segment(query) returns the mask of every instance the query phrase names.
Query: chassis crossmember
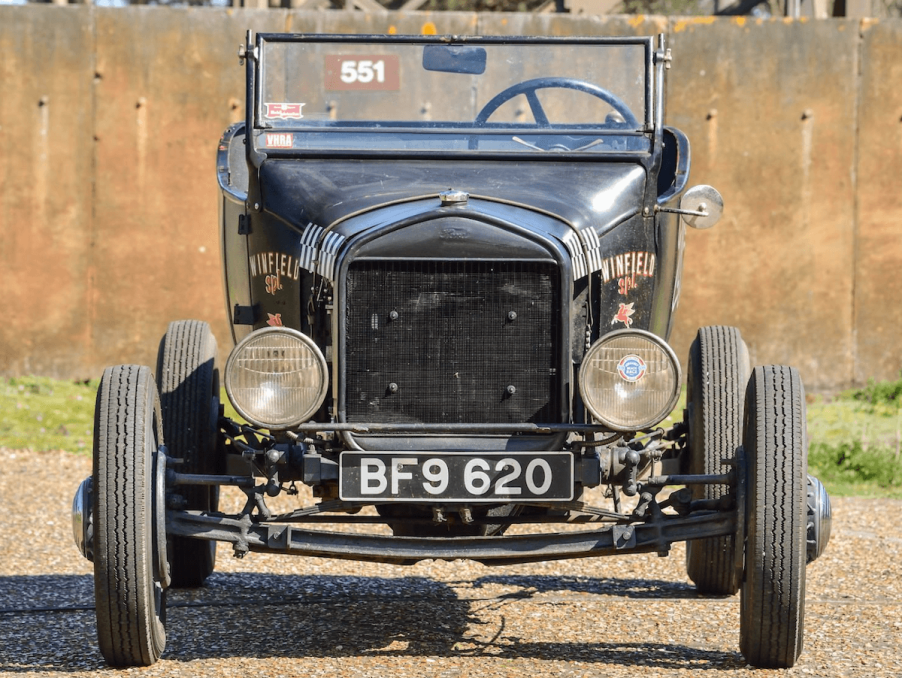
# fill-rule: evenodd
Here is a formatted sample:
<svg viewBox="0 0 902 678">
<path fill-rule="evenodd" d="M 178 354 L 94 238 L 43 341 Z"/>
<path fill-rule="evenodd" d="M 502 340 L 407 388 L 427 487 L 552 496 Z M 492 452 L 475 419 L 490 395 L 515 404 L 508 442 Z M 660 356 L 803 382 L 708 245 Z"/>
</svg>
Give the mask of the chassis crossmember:
<svg viewBox="0 0 902 678">
<path fill-rule="evenodd" d="M 446 560 L 469 559 L 488 565 L 513 564 L 572 558 L 655 552 L 665 555 L 673 542 L 734 534 L 737 526 L 736 512 L 707 512 L 686 517 L 667 516 L 659 512 L 647 522 L 622 525 L 606 525 L 594 530 L 517 536 L 440 538 L 388 536 L 303 529 L 281 523 L 257 523 L 248 514 L 239 518 L 216 514 L 204 514 L 194 511 L 167 511 L 167 534 L 230 542 L 239 556 L 251 551 L 406 564 L 428 559 Z"/>
</svg>

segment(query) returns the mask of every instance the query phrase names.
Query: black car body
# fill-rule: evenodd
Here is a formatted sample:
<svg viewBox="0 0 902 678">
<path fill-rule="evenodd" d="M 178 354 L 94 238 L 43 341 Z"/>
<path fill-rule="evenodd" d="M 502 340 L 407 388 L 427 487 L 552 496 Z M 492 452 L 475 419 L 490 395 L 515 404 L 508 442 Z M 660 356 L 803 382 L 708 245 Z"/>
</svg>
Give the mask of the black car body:
<svg viewBox="0 0 902 678">
<path fill-rule="evenodd" d="M 732 594 L 742 589 L 742 651 L 755 666 L 791 666 L 801 649 L 805 565 L 822 553 L 829 537 L 830 503 L 819 481 L 807 475 L 803 388 L 795 370 L 780 366 L 750 367 L 746 347 L 735 327 L 702 327 L 689 355 L 687 405 L 681 421 L 659 428 L 678 402 L 683 381 L 680 363 L 667 343 L 679 298 L 685 226 L 711 227 L 724 207 L 714 188 L 686 189 L 690 146 L 684 134 L 664 125 L 664 76 L 671 57 L 661 38 L 529 38 L 249 34 L 240 56 L 247 61 L 247 120 L 226 130 L 218 154 L 226 302 L 236 345 L 225 364 L 222 383 L 242 422 L 220 416 L 217 347 L 205 322 L 174 321 L 161 342 L 156 377 L 136 365 L 109 368 L 100 387 L 94 473 L 76 495 L 76 541 L 95 564 L 98 596 L 145 600 L 126 640 L 115 612 L 97 616 L 102 651 L 112 664 L 150 664 L 163 649 L 163 593 L 169 585 L 200 585 L 212 570 L 214 541 L 232 542 L 236 556 L 262 551 L 400 563 L 465 558 L 496 564 L 641 552 L 667 554 L 672 542 L 688 540 L 688 572 L 703 593 Z M 318 503 L 275 516 L 265 501 L 300 483 L 311 486 Z M 374 515 L 392 529 L 391 537 L 316 529 L 315 522 L 372 522 Z M 123 572 L 113 562 L 128 549 L 113 538 L 125 531 L 152 565 Z M 240 486 L 248 501 L 238 515 L 217 511 L 218 487 Z M 503 534 L 511 524 L 560 523 L 560 532 Z M 593 507 L 582 501 L 585 488 L 605 486 L 611 504 Z M 124 474 L 116 469 L 123 455 L 135 466 Z M 117 438 L 123 419 L 136 435 Z"/>
</svg>

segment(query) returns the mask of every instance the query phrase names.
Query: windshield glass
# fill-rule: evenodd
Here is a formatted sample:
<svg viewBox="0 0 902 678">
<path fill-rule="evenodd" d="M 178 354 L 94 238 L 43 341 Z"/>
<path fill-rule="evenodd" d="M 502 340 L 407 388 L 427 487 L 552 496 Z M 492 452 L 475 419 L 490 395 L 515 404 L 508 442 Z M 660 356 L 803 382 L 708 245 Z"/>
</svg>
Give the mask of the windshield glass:
<svg viewBox="0 0 902 678">
<path fill-rule="evenodd" d="M 271 149 L 530 151 L 647 151 L 649 142 L 643 133 L 651 119 L 649 84 L 652 38 L 610 40 L 598 39 L 547 39 L 455 38 L 453 43 L 437 38 L 402 36 L 290 36 L 260 35 L 261 54 L 255 128 L 273 131 L 259 135 L 259 145 Z"/>
</svg>

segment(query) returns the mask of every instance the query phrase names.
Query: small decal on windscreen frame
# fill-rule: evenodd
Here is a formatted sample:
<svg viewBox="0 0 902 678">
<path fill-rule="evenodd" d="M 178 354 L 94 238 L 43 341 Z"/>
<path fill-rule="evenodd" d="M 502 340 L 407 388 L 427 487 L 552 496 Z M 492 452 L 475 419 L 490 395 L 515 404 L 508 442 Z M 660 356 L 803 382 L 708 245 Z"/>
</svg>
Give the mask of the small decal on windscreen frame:
<svg viewBox="0 0 902 678">
<path fill-rule="evenodd" d="M 294 135 L 290 133 L 265 133 L 265 144 L 267 148 L 276 148 L 289 149 L 293 148 L 294 142 Z"/>
<path fill-rule="evenodd" d="M 303 108 L 306 103 L 264 103 L 265 113 L 265 117 L 271 119 L 289 119 L 294 120 L 299 119 L 303 119 Z"/>
</svg>

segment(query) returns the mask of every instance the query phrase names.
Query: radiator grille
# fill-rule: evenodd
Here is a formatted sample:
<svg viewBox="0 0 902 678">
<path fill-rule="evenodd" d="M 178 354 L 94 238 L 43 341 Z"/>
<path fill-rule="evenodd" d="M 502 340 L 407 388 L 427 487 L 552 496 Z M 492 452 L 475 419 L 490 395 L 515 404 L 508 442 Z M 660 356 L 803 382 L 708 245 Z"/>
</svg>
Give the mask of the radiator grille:
<svg viewBox="0 0 902 678">
<path fill-rule="evenodd" d="M 554 422 L 560 414 L 557 348 L 559 293 L 555 265 L 532 262 L 407 261 L 356 261 L 349 269 L 347 288 L 345 363 L 347 419 L 351 422 L 487 423 Z"/>
</svg>

